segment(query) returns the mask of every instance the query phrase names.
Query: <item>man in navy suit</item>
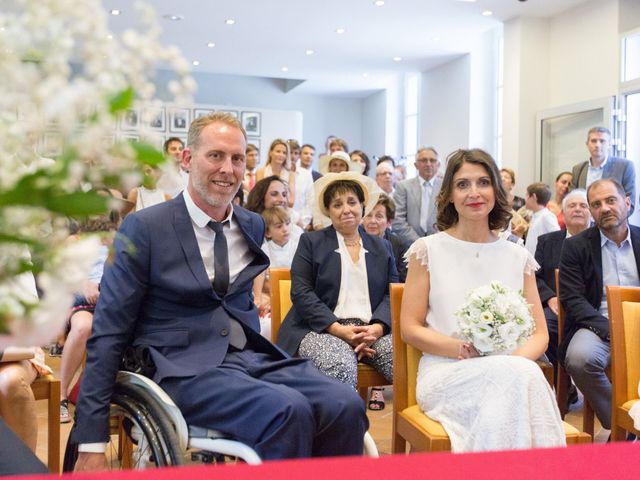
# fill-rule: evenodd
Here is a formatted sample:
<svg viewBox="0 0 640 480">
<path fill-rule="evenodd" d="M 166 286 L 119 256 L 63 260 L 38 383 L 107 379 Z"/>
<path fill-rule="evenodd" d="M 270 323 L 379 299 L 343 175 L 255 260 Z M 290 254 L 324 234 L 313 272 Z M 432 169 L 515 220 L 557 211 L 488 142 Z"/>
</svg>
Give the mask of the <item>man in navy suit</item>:
<svg viewBox="0 0 640 480">
<path fill-rule="evenodd" d="M 567 371 L 592 406 L 603 427 L 610 430 L 611 416 L 611 384 L 604 372 L 610 362 L 610 344 L 607 300 L 604 289 L 605 285 L 640 286 L 640 228 L 629 225 L 627 219 L 630 209 L 630 200 L 622 186 L 614 179 L 600 179 L 591 184 L 587 192 L 590 210 L 596 226 L 564 241 L 560 262 L 560 300 L 566 313 L 563 342 L 559 350 L 559 360 L 563 361 Z"/>
<path fill-rule="evenodd" d="M 596 180 L 603 178 L 612 178 L 622 185 L 626 196 L 630 198 L 630 213 L 633 213 L 636 200 L 635 170 L 632 162 L 626 159 L 608 156 L 611 143 L 611 134 L 608 128 L 602 127 L 594 127 L 589 130 L 586 144 L 590 154 L 589 160 L 574 165 L 572 171 L 572 182 L 574 188 L 588 188 Z"/>
<path fill-rule="evenodd" d="M 107 467 L 103 444 L 108 438 L 109 403 L 123 350 L 130 344 L 148 349 L 156 369 L 153 379 L 173 398 L 189 424 L 220 430 L 252 446 L 263 459 L 362 454 L 364 434 L 368 426 L 362 401 L 352 389 L 319 373 L 310 361 L 292 358 L 260 336 L 258 315 L 252 300 L 252 282 L 268 265 L 268 257 L 260 250 L 265 228 L 262 218 L 231 203 L 242 182 L 245 168 L 246 134 L 235 117 L 219 112 L 195 120 L 189 129 L 188 146 L 183 153 L 183 166 L 190 172 L 188 188 L 175 199 L 128 216 L 121 227 L 113 264 L 105 269 L 91 337 L 87 346 L 88 360 L 77 409 L 77 421 L 71 438 L 80 446 L 76 470 L 94 470 Z"/>
</svg>

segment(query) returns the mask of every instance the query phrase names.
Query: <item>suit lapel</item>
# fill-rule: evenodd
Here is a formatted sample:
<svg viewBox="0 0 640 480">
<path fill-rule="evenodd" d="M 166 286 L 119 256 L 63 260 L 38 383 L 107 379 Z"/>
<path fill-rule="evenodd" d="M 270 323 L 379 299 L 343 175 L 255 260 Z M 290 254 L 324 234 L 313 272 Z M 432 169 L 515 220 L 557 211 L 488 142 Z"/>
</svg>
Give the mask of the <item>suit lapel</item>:
<svg viewBox="0 0 640 480">
<path fill-rule="evenodd" d="M 174 208 L 173 223 L 175 232 L 187 262 L 195 278 L 202 289 L 210 289 L 213 295 L 213 289 L 207 275 L 195 235 L 192 223 L 181 193 L 173 202 Z"/>
<path fill-rule="evenodd" d="M 640 228 L 630 225 L 629 226 L 631 233 L 631 238 L 632 246 L 637 267 L 639 273 L 640 275 Z"/>
<path fill-rule="evenodd" d="M 367 271 L 367 276 L 371 275 L 371 278 L 368 278 L 368 283 L 369 297 L 370 299 L 374 298 L 374 287 L 377 282 L 376 272 L 380 272 L 380 253 L 375 248 L 375 246 L 362 227 L 360 231 L 363 241 L 363 247 L 367 252 L 365 255 L 365 260 Z"/>
<path fill-rule="evenodd" d="M 589 233 L 590 247 L 593 258 L 594 269 L 596 276 L 596 284 L 597 292 L 601 295 L 603 288 L 603 279 L 602 256 L 600 232 L 597 227 L 593 227 Z"/>
</svg>

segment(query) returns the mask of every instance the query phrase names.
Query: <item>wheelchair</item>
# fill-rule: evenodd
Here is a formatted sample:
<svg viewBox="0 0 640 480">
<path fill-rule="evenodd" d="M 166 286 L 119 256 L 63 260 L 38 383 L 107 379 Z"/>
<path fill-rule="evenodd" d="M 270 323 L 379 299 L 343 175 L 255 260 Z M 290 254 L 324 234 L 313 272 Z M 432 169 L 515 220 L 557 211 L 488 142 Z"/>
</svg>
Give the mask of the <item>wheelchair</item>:
<svg viewBox="0 0 640 480">
<path fill-rule="evenodd" d="M 201 427 L 188 425 L 178 408 L 168 395 L 154 382 L 143 375 L 127 371 L 119 371 L 111 401 L 110 420 L 111 435 L 107 450 L 107 459 L 111 469 L 142 469 L 198 463 L 225 463 L 228 458 L 236 459 L 252 465 L 262 464 L 261 459 L 251 447 L 232 439 L 218 431 Z M 65 451 L 63 466 L 63 472 L 73 471 L 78 455 L 76 444 L 71 444 L 69 438 Z M 364 438 L 364 455 L 378 458 L 378 450 L 368 431 Z"/>
</svg>

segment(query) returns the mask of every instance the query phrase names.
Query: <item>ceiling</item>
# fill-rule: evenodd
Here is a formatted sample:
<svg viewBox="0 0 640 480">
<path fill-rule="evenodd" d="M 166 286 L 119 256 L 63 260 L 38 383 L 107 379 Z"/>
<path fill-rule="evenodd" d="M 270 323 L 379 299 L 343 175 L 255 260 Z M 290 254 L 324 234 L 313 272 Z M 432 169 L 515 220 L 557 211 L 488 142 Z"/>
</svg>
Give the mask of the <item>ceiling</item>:
<svg viewBox="0 0 640 480">
<path fill-rule="evenodd" d="M 385 0 L 383 6 L 376 6 L 373 0 L 147 0 L 157 11 L 163 31 L 163 43 L 178 46 L 189 61 L 199 61 L 191 68 L 195 71 L 286 79 L 296 93 L 306 93 L 361 96 L 385 87 L 389 79 L 398 73 L 425 71 L 470 51 L 478 35 L 516 17 L 551 17 L 587 0 Z M 109 19 L 111 29 L 116 33 L 135 25 L 134 3 L 129 0 L 102 0 L 106 10 L 119 9 L 122 13 Z M 163 16 L 178 15 L 182 20 L 173 21 Z M 236 20 L 234 25 L 226 25 L 226 19 Z M 489 17 L 481 14 L 486 10 L 493 12 Z M 345 33 L 335 33 L 341 27 Z M 215 47 L 206 46 L 211 41 Z"/>
</svg>

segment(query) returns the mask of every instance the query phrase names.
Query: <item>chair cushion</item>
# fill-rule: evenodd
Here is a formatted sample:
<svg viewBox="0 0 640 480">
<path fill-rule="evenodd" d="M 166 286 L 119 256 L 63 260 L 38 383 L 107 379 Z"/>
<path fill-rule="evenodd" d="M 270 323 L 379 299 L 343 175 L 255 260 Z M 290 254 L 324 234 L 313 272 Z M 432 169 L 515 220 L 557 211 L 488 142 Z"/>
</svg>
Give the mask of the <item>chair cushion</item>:
<svg viewBox="0 0 640 480">
<path fill-rule="evenodd" d="M 634 399 L 626 402 L 621 406 L 619 407 L 622 409 L 628 412 L 629 412 L 632 406 L 636 403 L 640 401 L 639 399 Z"/>
<path fill-rule="evenodd" d="M 575 427 L 564 421 L 563 420 L 563 425 L 565 436 L 574 436 L 579 435 L 583 432 L 581 432 Z"/>
<path fill-rule="evenodd" d="M 407 408 L 401 412 L 403 416 L 423 429 L 431 436 L 434 436 L 448 438 L 448 435 L 440 423 L 430 418 L 422 411 L 418 405 L 414 405 Z"/>
</svg>

